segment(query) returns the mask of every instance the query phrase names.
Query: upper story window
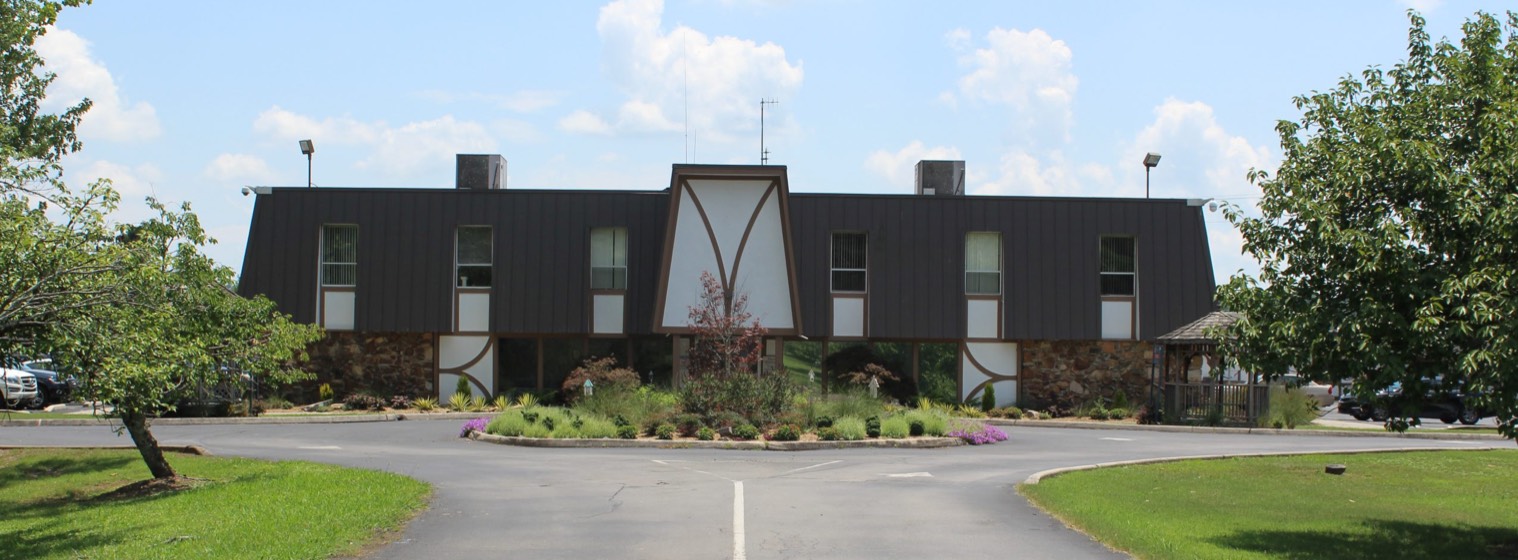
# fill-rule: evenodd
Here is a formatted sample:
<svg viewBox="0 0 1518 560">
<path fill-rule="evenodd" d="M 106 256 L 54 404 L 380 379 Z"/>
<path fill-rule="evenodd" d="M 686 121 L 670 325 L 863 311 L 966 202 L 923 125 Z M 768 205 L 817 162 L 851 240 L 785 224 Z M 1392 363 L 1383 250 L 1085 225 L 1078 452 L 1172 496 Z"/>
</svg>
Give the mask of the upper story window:
<svg viewBox="0 0 1518 560">
<path fill-rule="evenodd" d="M 966 251 L 965 266 L 966 272 L 965 293 L 972 295 L 997 295 L 1001 293 L 1001 275 L 1002 267 L 1001 234 L 997 232 L 969 232 L 966 237 Z"/>
<path fill-rule="evenodd" d="M 836 232 L 832 234 L 831 259 L 831 291 L 836 292 L 865 292 L 867 284 L 867 235 L 861 232 Z"/>
<path fill-rule="evenodd" d="M 320 280 L 321 286 L 356 286 L 356 270 L 358 225 L 323 225 L 322 230 Z"/>
<path fill-rule="evenodd" d="M 1101 237 L 1100 242 L 1100 257 L 1101 265 L 1100 288 L 1102 296 L 1136 296 L 1135 246 L 1133 237 Z"/>
<path fill-rule="evenodd" d="M 487 226 L 462 226 L 457 229 L 456 250 L 456 279 L 458 287 L 488 287 L 492 286 L 493 254 L 492 229 Z"/>
<path fill-rule="evenodd" d="M 591 288 L 598 290 L 625 290 L 627 285 L 627 229 L 619 227 L 593 228 L 591 232 Z"/>
</svg>

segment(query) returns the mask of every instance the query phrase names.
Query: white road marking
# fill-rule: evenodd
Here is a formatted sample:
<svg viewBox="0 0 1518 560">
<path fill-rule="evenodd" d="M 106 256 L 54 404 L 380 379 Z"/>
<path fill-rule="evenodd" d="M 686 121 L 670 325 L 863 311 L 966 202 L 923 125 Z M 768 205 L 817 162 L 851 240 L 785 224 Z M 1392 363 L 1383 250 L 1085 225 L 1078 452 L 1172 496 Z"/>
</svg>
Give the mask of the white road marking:
<svg viewBox="0 0 1518 560">
<path fill-rule="evenodd" d="M 932 477 L 931 473 L 927 472 L 913 472 L 907 473 L 886 474 L 883 476 L 892 477 L 902 478 L 923 477 Z"/>
<path fill-rule="evenodd" d="M 1133 438 L 1105 437 L 1099 439 L 1102 440 L 1113 441 L 1133 441 Z"/>
<path fill-rule="evenodd" d="M 822 463 L 800 468 L 789 470 L 776 476 L 783 476 L 807 470 L 841 462 L 840 460 L 831 461 Z"/>
<path fill-rule="evenodd" d="M 744 515 L 744 494 L 742 481 L 734 481 L 734 500 L 733 529 L 734 547 L 733 556 L 734 560 L 746 560 L 746 555 Z"/>
<path fill-rule="evenodd" d="M 298 447 L 298 449 L 307 450 L 338 450 L 343 449 L 339 446 L 330 446 L 304 446 Z"/>
</svg>

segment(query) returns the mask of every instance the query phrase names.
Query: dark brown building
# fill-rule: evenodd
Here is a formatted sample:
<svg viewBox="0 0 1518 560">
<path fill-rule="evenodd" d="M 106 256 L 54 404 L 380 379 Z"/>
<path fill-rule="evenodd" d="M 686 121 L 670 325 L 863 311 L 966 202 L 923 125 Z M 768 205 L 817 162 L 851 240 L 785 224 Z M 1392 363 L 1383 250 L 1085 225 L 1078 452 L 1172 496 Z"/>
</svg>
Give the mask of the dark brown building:
<svg viewBox="0 0 1518 560">
<path fill-rule="evenodd" d="M 325 325 L 330 339 L 314 349 L 334 381 L 449 394 L 462 375 L 481 393 L 557 387 L 567 372 L 588 355 L 615 355 L 654 382 L 681 378 L 680 356 L 688 347 L 687 313 L 698 297 L 700 273 L 709 271 L 728 289 L 748 295 L 750 311 L 769 329 L 771 364 L 801 375 L 838 348 L 867 343 L 939 398 L 971 398 L 993 382 L 1001 403 L 1074 403 L 1123 391 L 1136 398 L 1148 381 L 1152 339 L 1213 310 L 1214 282 L 1201 206 L 1185 200 L 965 196 L 962 162 L 920 162 L 916 195 L 791 194 L 784 166 L 674 165 L 669 188 L 649 191 L 526 190 L 503 187 L 500 156 L 460 156 L 459 184 L 453 189 L 329 188 L 258 188 L 239 290 L 270 297 L 297 320 Z"/>
</svg>

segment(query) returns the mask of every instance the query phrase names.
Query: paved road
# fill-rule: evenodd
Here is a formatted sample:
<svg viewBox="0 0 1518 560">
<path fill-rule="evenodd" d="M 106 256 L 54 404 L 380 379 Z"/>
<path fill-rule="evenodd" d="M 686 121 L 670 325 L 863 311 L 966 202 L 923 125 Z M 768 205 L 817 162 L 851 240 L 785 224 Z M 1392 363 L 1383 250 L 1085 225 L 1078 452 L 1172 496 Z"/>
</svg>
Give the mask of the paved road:
<svg viewBox="0 0 1518 560">
<path fill-rule="evenodd" d="M 456 438 L 459 421 L 408 421 L 360 424 L 159 426 L 153 430 L 163 444 L 200 444 L 216 454 L 273 459 L 301 459 L 392 471 L 434 483 L 437 493 L 430 509 L 413 522 L 397 541 L 371 555 L 378 559 L 449 558 L 922 558 L 926 557 L 1070 559 L 1122 557 L 1031 508 L 1013 488 L 1030 474 L 1049 468 L 1143 458 L 1205 454 L 1411 447 L 1474 447 L 1501 442 L 1329 437 L 1238 435 L 1018 427 L 1008 428 L 1011 440 L 996 445 L 929 450 L 862 449 L 802 452 L 630 449 L 549 449 L 493 445 Z M 0 428 L 0 443 L 78 445 L 129 444 L 104 427 Z"/>
</svg>

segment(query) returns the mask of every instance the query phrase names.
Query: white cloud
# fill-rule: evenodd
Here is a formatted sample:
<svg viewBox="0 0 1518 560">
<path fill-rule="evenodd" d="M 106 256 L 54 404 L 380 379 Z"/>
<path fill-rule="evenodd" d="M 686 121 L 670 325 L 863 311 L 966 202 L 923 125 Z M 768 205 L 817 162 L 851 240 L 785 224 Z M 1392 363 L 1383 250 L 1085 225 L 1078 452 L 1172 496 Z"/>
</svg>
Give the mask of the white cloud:
<svg viewBox="0 0 1518 560">
<path fill-rule="evenodd" d="M 1026 32 L 1015 29 L 994 28 L 985 36 L 986 46 L 972 49 L 973 41 L 968 31 L 959 29 L 949 32 L 944 40 L 960 54 L 959 63 L 970 70 L 958 80 L 958 96 L 967 100 L 1010 106 L 1014 111 L 1013 126 L 1020 135 L 1045 136 L 1059 142 L 1067 142 L 1073 118 L 1072 105 L 1079 81 L 1072 70 L 1072 51 L 1065 43 L 1038 29 Z M 946 92 L 939 99 L 951 105 L 956 104 L 956 95 Z"/>
<path fill-rule="evenodd" d="M 1432 13 L 1438 9 L 1444 4 L 1444 0 L 1399 0 L 1399 3 L 1405 7 L 1413 9 L 1426 16 Z"/>
<path fill-rule="evenodd" d="M 1078 196 L 1110 184 L 1112 180 L 1111 170 L 1102 165 L 1089 163 L 1083 164 L 1068 161 L 1061 151 L 1052 151 L 1042 155 L 1018 149 L 1011 149 L 1002 155 L 994 178 L 977 184 L 971 188 L 971 193 L 986 195 Z"/>
<path fill-rule="evenodd" d="M 698 132 L 705 147 L 734 140 L 737 135 L 756 129 L 759 97 L 787 99 L 799 89 L 804 77 L 801 63 L 790 63 L 782 46 L 727 36 L 711 37 L 683 25 L 666 32 L 661 29 L 663 4 L 660 0 L 617 0 L 601 8 L 597 24 L 603 50 L 603 69 L 627 98 L 614 112 L 615 122 L 581 110 L 570 114 L 560 124 L 565 130 L 588 133 L 665 133 L 682 131 L 687 121 L 692 131 Z M 782 116 L 770 125 L 781 131 L 787 128 L 790 120 Z M 606 127 L 594 126 L 598 120 Z"/>
<path fill-rule="evenodd" d="M 914 141 L 894 153 L 884 150 L 877 150 L 869 155 L 863 165 L 866 169 L 885 178 L 892 187 L 900 188 L 909 192 L 914 189 L 915 167 L 920 160 L 960 160 L 964 159 L 957 147 L 945 146 L 926 147 L 921 141 Z"/>
<path fill-rule="evenodd" d="M 138 222 L 154 215 L 145 204 L 145 198 L 150 197 L 158 198 L 167 204 L 172 204 L 177 201 L 164 199 L 155 185 L 164 180 L 164 173 L 154 164 L 142 164 L 133 166 L 102 160 L 96 160 L 83 165 L 72 165 L 67 168 L 66 179 L 69 183 L 82 185 L 102 179 L 109 179 L 120 196 L 120 206 L 111 216 L 114 220 L 124 223 Z"/>
<path fill-rule="evenodd" d="M 121 94 L 109 70 L 91 55 L 89 42 L 71 31 L 53 28 L 35 42 L 35 50 L 46 60 L 46 69 L 58 75 L 49 87 L 43 108 L 54 112 L 78 103 L 83 98 L 90 98 L 94 104 L 83 117 L 78 132 L 82 137 L 117 141 L 135 141 L 155 138 L 161 134 L 161 128 L 153 106 L 145 102 L 129 103 Z"/>
<path fill-rule="evenodd" d="M 274 179 L 275 175 L 273 171 L 263 159 L 253 155 L 225 153 L 219 155 L 208 164 L 203 171 L 203 175 L 221 183 L 230 184 L 262 184 Z"/>
<path fill-rule="evenodd" d="M 542 136 L 535 125 L 528 122 L 514 119 L 500 119 L 491 123 L 491 130 L 509 142 L 521 144 L 537 143 L 542 140 Z"/>
<path fill-rule="evenodd" d="M 506 94 L 496 94 L 477 92 L 456 93 L 439 90 L 425 90 L 417 94 L 422 97 L 440 103 L 479 102 L 488 103 L 517 113 L 531 113 L 557 105 L 564 96 L 562 92 L 539 90 L 522 90 Z"/>
<path fill-rule="evenodd" d="M 361 169 L 377 169 L 398 178 L 406 178 L 427 167 L 434 167 L 460 153 L 489 153 L 497 150 L 497 144 L 484 125 L 470 121 L 460 121 L 449 115 L 427 121 L 415 122 L 393 127 L 383 121 L 363 122 L 347 116 L 318 119 L 292 112 L 276 106 L 263 112 L 255 120 L 253 130 L 277 139 L 312 139 L 319 147 L 324 144 L 354 146 L 370 149 L 370 154 L 355 165 Z"/>
<path fill-rule="evenodd" d="M 572 133 L 605 135 L 611 133 L 611 126 L 598 116 L 587 111 L 578 110 L 561 119 L 558 124 L 560 129 Z"/>
<path fill-rule="evenodd" d="M 1117 169 L 1128 169 L 1129 185 L 1121 193 L 1130 196 L 1143 196 L 1141 160 L 1146 152 L 1162 153 L 1161 163 L 1152 170 L 1151 196 L 1157 197 L 1209 197 L 1230 195 L 1257 196 L 1258 190 L 1245 179 L 1250 168 L 1267 168 L 1273 161 L 1271 152 L 1263 147 L 1254 147 L 1246 138 L 1228 133 L 1217 121 L 1212 107 L 1200 101 L 1185 102 L 1170 98 L 1154 109 L 1155 120 L 1135 136 L 1133 143 L 1126 147 L 1120 156 Z"/>
</svg>

